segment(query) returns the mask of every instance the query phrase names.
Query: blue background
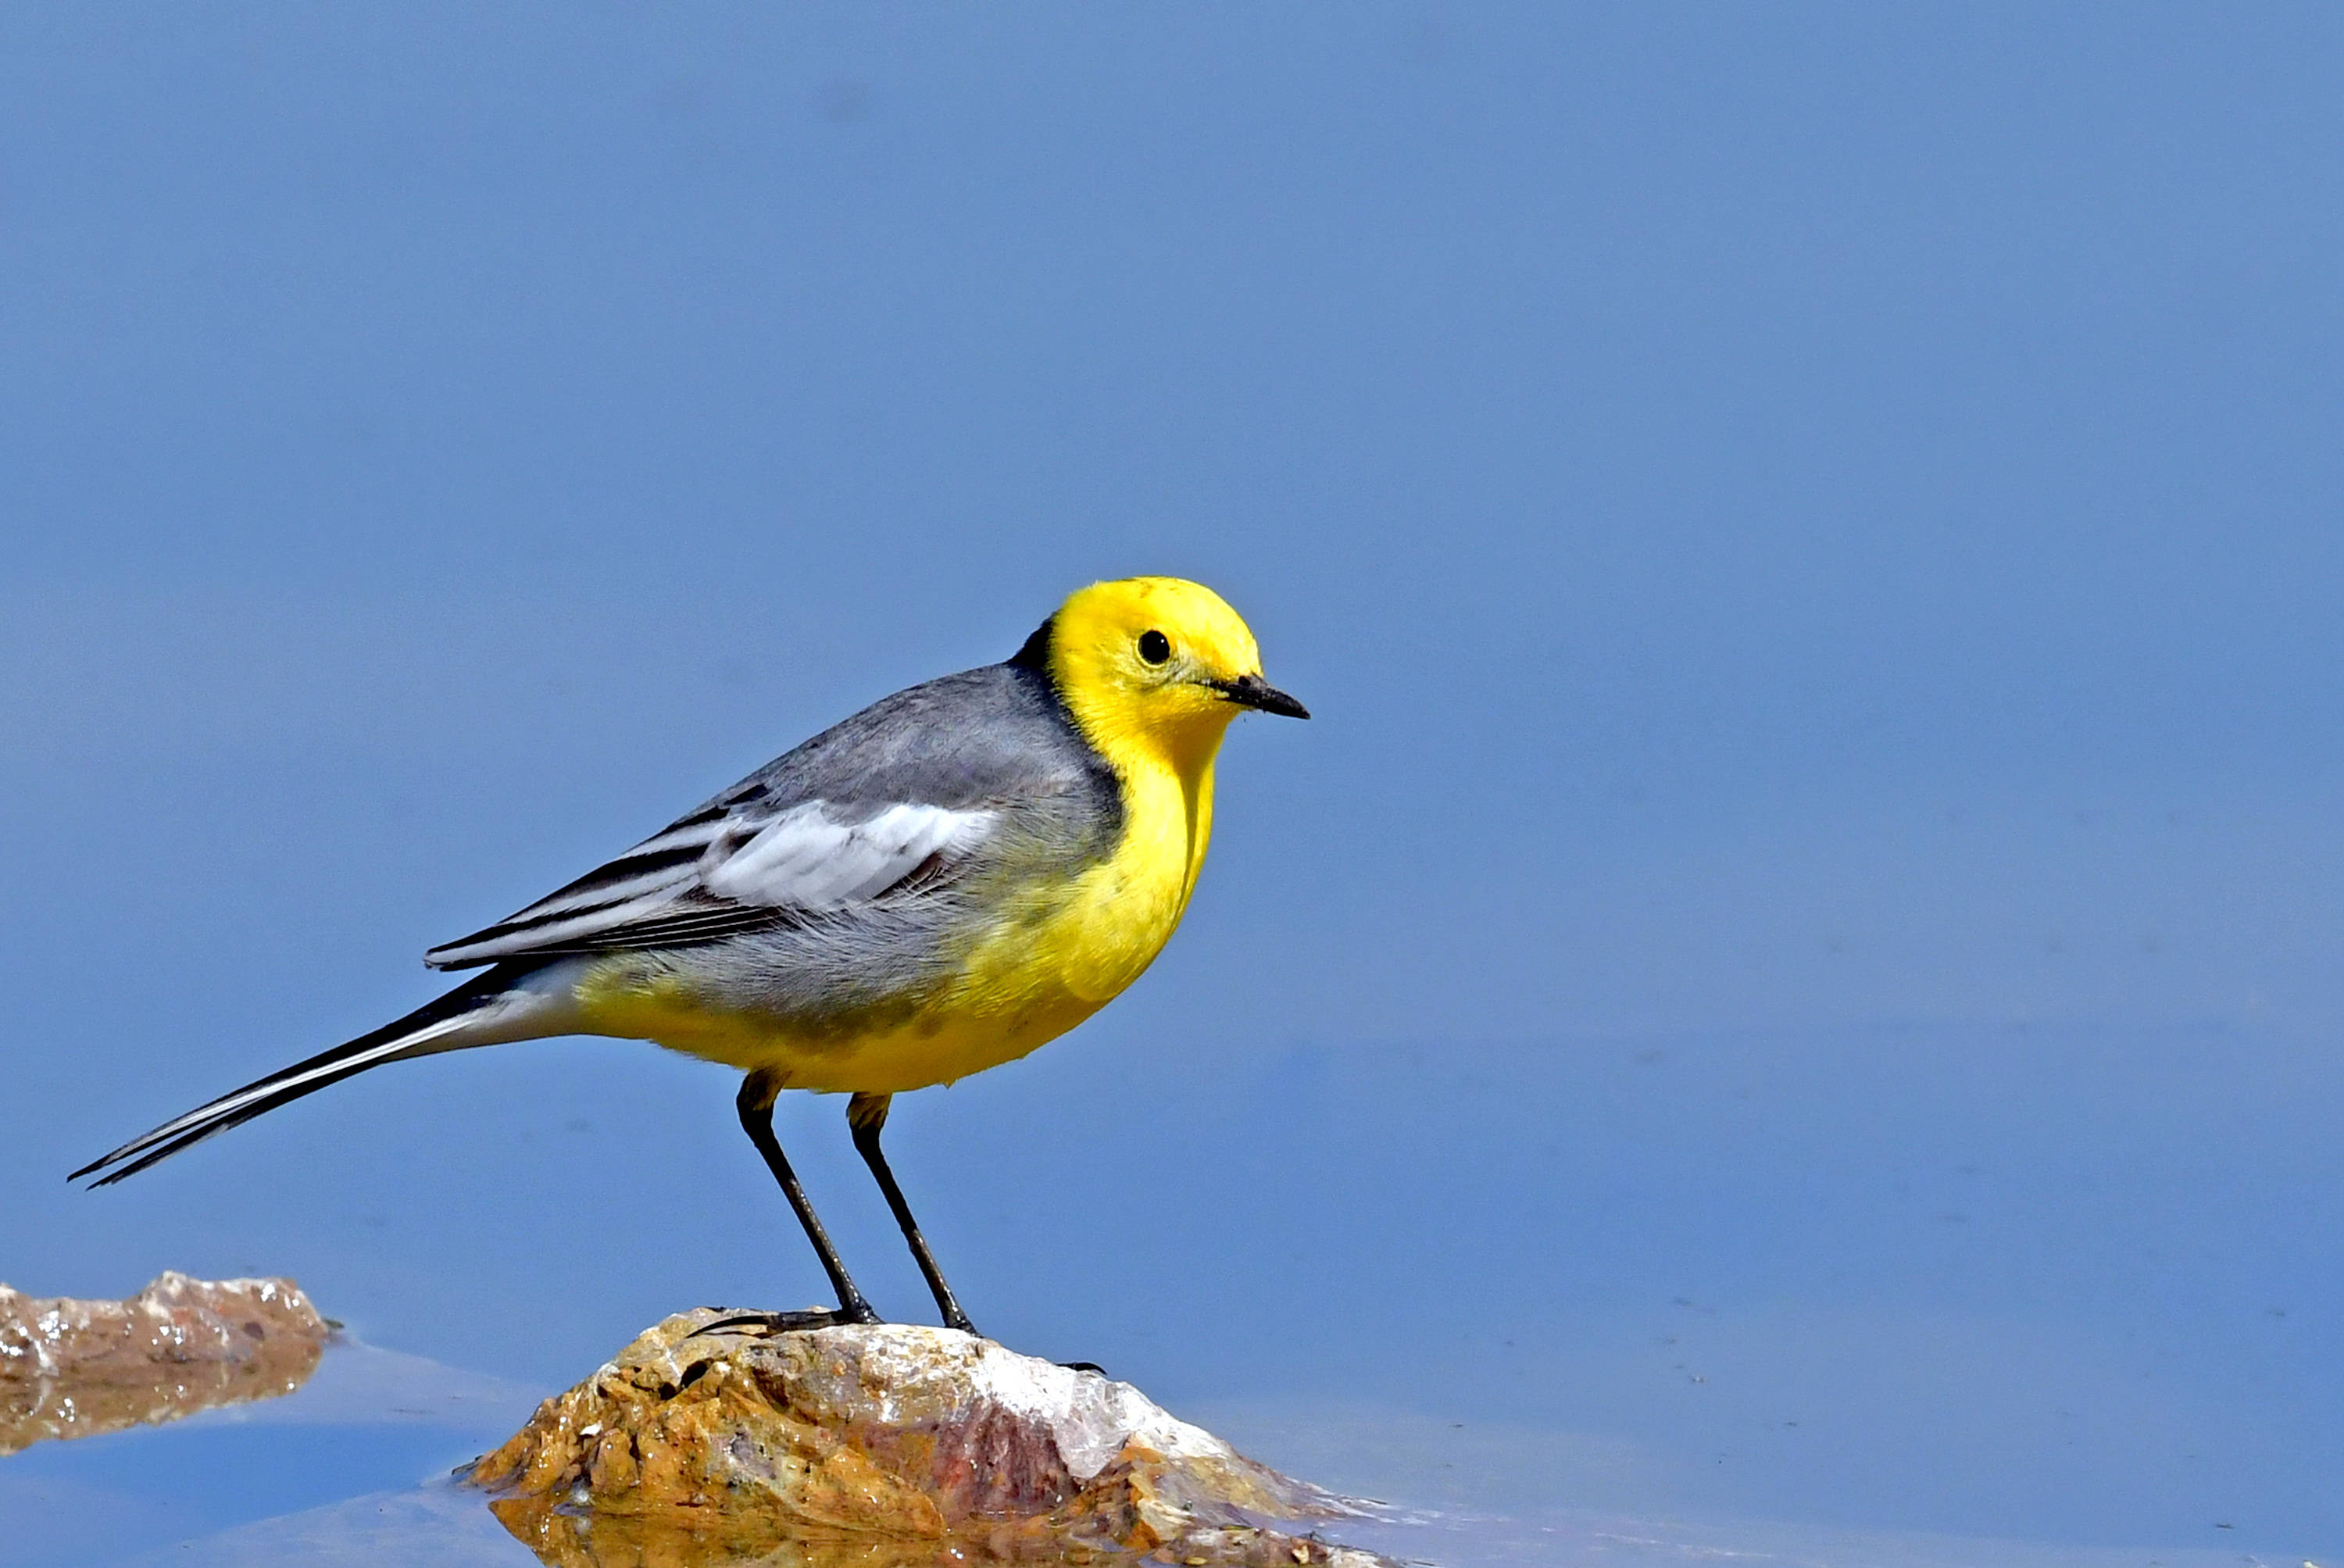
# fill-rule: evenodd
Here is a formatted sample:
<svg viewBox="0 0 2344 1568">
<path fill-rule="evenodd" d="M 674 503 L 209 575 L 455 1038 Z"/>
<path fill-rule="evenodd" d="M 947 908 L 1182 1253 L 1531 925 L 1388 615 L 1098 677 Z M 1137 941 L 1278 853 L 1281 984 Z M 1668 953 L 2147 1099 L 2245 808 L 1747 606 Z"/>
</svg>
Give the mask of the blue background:
<svg viewBox="0 0 2344 1568">
<path fill-rule="evenodd" d="M 729 1075 L 621 1042 L 538 1043 L 407 1066 L 315 1098 L 103 1195 L 68 1192 L 62 1172 L 161 1118 L 433 995 L 415 955 L 540 895 L 815 729 L 900 684 L 1007 654 L 1066 590 L 1097 576 L 1175 572 L 1224 592 L 1314 723 L 1244 722 L 1224 754 L 1221 831 L 1187 928 L 1124 1001 L 1034 1059 L 897 1106 L 897 1167 L 979 1325 L 1019 1348 L 1098 1360 L 1165 1400 L 1262 1421 L 1460 1422 L 1571 1447 L 1513 1500 L 2126 1545 L 2344 1552 L 2344 740 L 2336 605 L 2344 584 L 2344 21 L 2331 7 L 1568 6 L 478 7 L 12 7 L 0 22 L 0 932 L 10 1133 L 0 1144 L 0 1279 L 38 1293 L 125 1294 L 158 1270 L 290 1272 L 376 1342 L 553 1386 L 676 1306 L 814 1300 L 821 1280 L 731 1117 Z M 925 1310 L 830 1101 L 785 1105 L 783 1133 L 882 1310 Z"/>
</svg>

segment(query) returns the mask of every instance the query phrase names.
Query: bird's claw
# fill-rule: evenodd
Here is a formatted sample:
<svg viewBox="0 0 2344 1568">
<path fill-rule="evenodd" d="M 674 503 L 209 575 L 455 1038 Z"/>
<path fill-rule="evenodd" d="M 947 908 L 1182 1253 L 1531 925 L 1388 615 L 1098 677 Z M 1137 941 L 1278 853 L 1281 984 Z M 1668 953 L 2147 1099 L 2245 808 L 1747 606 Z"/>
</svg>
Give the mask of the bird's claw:
<svg viewBox="0 0 2344 1568">
<path fill-rule="evenodd" d="M 872 1324 L 883 1321 L 866 1304 L 859 1309 L 812 1309 L 791 1311 L 740 1313 L 715 1320 L 696 1329 L 687 1339 L 722 1332 L 754 1332 L 758 1337 L 767 1338 L 784 1333 L 840 1326 Z"/>
</svg>

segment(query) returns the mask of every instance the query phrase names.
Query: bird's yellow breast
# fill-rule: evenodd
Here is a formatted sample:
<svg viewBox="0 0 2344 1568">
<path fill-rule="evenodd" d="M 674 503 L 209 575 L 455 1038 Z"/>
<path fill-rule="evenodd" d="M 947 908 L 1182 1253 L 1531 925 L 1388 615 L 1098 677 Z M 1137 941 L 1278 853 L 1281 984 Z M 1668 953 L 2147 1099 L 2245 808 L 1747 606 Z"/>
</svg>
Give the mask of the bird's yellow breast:
<svg viewBox="0 0 2344 1568">
<path fill-rule="evenodd" d="M 1024 927 L 1010 923 L 974 951 L 968 971 L 971 984 L 986 993 L 1013 994 L 1027 981 L 1045 983 L 1094 1010 L 1131 985 L 1156 957 L 1183 915 L 1203 861 L 1210 834 L 1212 777 L 1209 763 L 1194 781 L 1185 781 L 1166 768 L 1124 778 L 1125 831 L 1113 855 L 1076 879 L 1061 905 Z"/>
<path fill-rule="evenodd" d="M 845 1034 L 803 1032 L 768 1014 L 711 1008 L 681 989 L 613 966 L 589 975 L 577 995 L 592 1032 L 642 1038 L 697 1057 L 778 1076 L 783 1087 L 837 1092 L 894 1093 L 950 1082 L 1023 1056 L 1079 1024 L 1130 985 L 1156 957 L 1180 921 L 1205 856 L 1211 827 L 1213 772 L 1209 754 L 1192 771 L 1149 760 L 1121 768 L 1124 832 L 1108 857 L 1056 886 L 1030 886 L 1013 898 L 970 944 L 953 976 L 919 1003 Z"/>
</svg>

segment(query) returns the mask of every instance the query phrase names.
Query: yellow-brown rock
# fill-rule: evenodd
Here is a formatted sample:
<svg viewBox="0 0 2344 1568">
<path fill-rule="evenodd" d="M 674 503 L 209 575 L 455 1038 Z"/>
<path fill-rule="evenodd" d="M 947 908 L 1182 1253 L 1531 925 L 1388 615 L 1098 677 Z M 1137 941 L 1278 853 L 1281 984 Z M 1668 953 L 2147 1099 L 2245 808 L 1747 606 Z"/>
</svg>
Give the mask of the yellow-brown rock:
<svg viewBox="0 0 2344 1568">
<path fill-rule="evenodd" d="M 167 1271 L 136 1297 L 118 1301 L 31 1297 L 0 1284 L 0 1455 L 44 1439 L 75 1437 L 169 1421 L 211 1406 L 276 1397 L 297 1390 L 315 1369 L 331 1330 L 298 1287 L 287 1280 L 200 1280 Z"/>
<path fill-rule="evenodd" d="M 897 1568 L 980 1560 L 1080 1562 L 1146 1556 L 1163 1563 L 1231 1564 L 1372 1563 L 1377 1560 L 1277 1525 L 1353 1512 L 1341 1500 L 1248 1461 L 1217 1438 L 1167 1415 L 1127 1384 L 1022 1356 L 965 1333 L 903 1324 L 775 1332 L 701 1330 L 730 1314 L 704 1309 L 667 1319 L 575 1388 L 544 1403 L 524 1429 L 471 1469 L 471 1482 L 492 1491 L 497 1516 L 545 1562 L 571 1568 L 682 1568 L 685 1563 L 755 1563 L 776 1568 Z"/>
</svg>

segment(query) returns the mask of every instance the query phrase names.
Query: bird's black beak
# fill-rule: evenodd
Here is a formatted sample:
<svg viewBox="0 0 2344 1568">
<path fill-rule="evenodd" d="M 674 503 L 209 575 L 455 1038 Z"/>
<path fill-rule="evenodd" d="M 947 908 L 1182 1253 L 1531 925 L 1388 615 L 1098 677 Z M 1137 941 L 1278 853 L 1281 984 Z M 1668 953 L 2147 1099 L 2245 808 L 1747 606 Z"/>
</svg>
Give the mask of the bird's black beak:
<svg viewBox="0 0 2344 1568">
<path fill-rule="evenodd" d="M 1293 697 L 1271 686 L 1258 674 L 1249 674 L 1232 680 L 1208 683 L 1228 700 L 1239 705 L 1282 716 L 1307 720 L 1310 716 L 1304 705 Z"/>
</svg>

